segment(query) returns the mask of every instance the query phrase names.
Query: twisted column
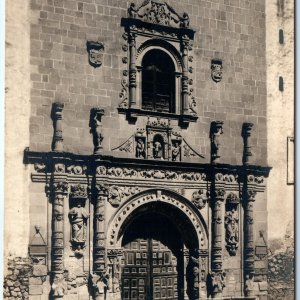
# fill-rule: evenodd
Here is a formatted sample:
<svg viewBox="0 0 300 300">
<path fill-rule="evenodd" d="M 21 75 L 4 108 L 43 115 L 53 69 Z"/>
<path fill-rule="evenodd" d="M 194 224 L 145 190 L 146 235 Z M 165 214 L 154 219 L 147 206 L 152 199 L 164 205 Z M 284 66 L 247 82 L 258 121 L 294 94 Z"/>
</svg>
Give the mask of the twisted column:
<svg viewBox="0 0 300 300">
<path fill-rule="evenodd" d="M 54 131 L 52 145 L 52 151 L 59 152 L 63 152 L 63 148 L 64 148 L 63 144 L 62 129 L 62 113 L 64 106 L 64 104 L 59 102 L 55 102 L 52 106 L 52 114 L 51 112 L 53 123 Z"/>
<path fill-rule="evenodd" d="M 243 165 L 249 165 L 251 160 L 252 153 L 251 150 L 251 146 L 250 142 L 251 132 L 253 125 L 252 123 L 243 123 L 242 130 L 242 135 L 244 144 L 243 155 L 243 160 L 242 158 Z"/>
</svg>

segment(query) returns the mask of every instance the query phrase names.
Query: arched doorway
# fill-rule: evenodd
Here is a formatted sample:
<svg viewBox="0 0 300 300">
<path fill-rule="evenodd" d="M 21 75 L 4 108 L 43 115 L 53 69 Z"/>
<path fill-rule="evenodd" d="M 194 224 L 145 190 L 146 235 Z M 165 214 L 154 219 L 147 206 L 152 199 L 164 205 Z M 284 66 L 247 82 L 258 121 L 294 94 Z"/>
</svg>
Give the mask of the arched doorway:
<svg viewBox="0 0 300 300">
<path fill-rule="evenodd" d="M 134 219 L 128 227 L 124 235 L 122 243 L 123 252 L 121 285 L 122 287 L 122 299 L 148 299 L 182 299 L 183 287 L 183 255 L 182 257 L 183 242 L 178 231 L 173 225 L 168 218 L 158 213 L 152 212 L 141 216 Z"/>
<path fill-rule="evenodd" d="M 194 289 L 196 280 L 199 283 L 199 274 L 191 274 L 191 260 L 186 257 L 186 253 L 190 256 L 196 254 L 194 250 L 199 249 L 199 236 L 196 229 L 190 219 L 179 207 L 162 201 L 152 201 L 154 202 L 149 201 L 137 207 L 124 219 L 120 227 L 117 240 L 119 240 L 123 251 L 123 255 L 121 261 L 121 295 L 122 299 L 142 299 L 146 300 L 159 299 L 166 299 L 183 300 L 188 295 L 189 299 L 198 299 L 197 293 L 199 293 L 198 289 Z"/>
</svg>

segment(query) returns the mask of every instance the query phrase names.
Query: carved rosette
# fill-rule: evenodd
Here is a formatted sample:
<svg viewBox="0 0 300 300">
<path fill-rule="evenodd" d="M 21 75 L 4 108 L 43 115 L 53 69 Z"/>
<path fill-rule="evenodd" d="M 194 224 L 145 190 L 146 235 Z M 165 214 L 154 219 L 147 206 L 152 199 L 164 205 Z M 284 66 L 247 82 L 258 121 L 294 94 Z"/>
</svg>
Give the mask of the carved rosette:
<svg viewBox="0 0 300 300">
<path fill-rule="evenodd" d="M 223 122 L 221 121 L 215 121 L 211 123 L 210 131 L 211 149 L 211 163 L 214 164 L 219 162 L 220 156 L 219 152 L 220 146 L 220 141 L 219 139 L 221 134 L 223 134 Z"/>
<path fill-rule="evenodd" d="M 64 263 L 63 259 L 64 255 L 64 204 L 68 191 L 68 184 L 65 180 L 60 182 L 54 182 L 52 190 L 53 194 L 52 217 L 52 228 L 53 226 L 52 235 L 52 262 L 51 266 L 52 276 L 52 292 L 54 297 L 62 297 L 64 292 L 68 290 L 57 288 L 60 286 L 64 286 L 64 279 L 63 275 L 64 269 Z"/>
<path fill-rule="evenodd" d="M 102 126 L 101 121 L 102 123 L 102 117 L 104 114 L 104 109 L 98 108 L 92 108 L 90 114 L 90 123 L 89 121 L 90 132 L 93 136 L 94 152 L 94 154 L 101 154 L 103 137 L 102 130 Z"/>
<path fill-rule="evenodd" d="M 94 190 L 95 197 L 94 218 L 94 262 L 93 269 L 95 273 L 99 274 L 104 271 L 106 258 L 105 255 L 105 204 L 107 200 L 108 194 L 108 187 L 104 184 L 96 184 Z"/>
<path fill-rule="evenodd" d="M 253 223 L 254 223 L 253 216 L 253 205 L 255 200 L 256 192 L 256 191 L 250 189 L 245 191 L 244 196 L 244 251 L 244 261 L 245 275 L 253 276 L 254 272 L 254 244 Z"/>
<path fill-rule="evenodd" d="M 54 131 L 52 145 L 52 151 L 59 152 L 63 152 L 64 147 L 63 145 L 62 126 L 62 113 L 64 106 L 64 104 L 59 102 L 55 102 L 52 106 L 52 112 L 51 112 L 53 123 Z"/>
</svg>

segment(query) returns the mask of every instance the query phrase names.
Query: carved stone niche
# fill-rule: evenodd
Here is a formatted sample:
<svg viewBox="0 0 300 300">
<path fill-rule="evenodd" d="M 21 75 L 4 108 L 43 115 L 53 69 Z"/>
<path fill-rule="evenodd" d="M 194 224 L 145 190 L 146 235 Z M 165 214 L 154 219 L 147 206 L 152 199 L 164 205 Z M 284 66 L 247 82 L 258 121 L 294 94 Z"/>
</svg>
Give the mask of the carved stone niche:
<svg viewBox="0 0 300 300">
<path fill-rule="evenodd" d="M 121 80 L 120 95 L 119 113 L 125 114 L 129 123 L 135 123 L 139 116 L 146 116 L 167 117 L 178 120 L 180 126 L 186 128 L 190 122 L 195 122 L 197 119 L 195 98 L 193 95 L 192 64 L 193 60 L 192 47 L 195 31 L 189 28 L 189 17 L 187 13 L 179 14 L 166 2 L 158 0 L 143 1 L 139 6 L 132 2 L 128 9 L 128 18 L 122 18 L 121 24 L 124 28 L 123 38 L 125 42 L 122 46 L 124 54 L 122 61 L 124 68 L 122 71 L 123 76 Z M 144 91 L 143 76 L 147 70 L 143 59 L 160 54 L 165 54 L 167 64 L 172 70 L 172 80 L 170 76 L 170 87 L 174 85 L 174 90 L 166 97 L 156 97 L 149 102 L 149 98 Z"/>
<path fill-rule="evenodd" d="M 41 227 L 37 225 L 35 227 L 35 232 L 30 242 L 29 247 L 29 253 L 31 258 L 32 264 L 37 265 L 46 265 L 47 263 L 47 245 L 44 238 L 41 233 Z"/>
<path fill-rule="evenodd" d="M 234 193 L 230 193 L 227 198 L 226 200 L 225 209 L 225 234 L 226 248 L 228 252 L 231 256 L 235 256 L 238 249 L 239 239 L 239 201 L 238 197 Z"/>
<path fill-rule="evenodd" d="M 147 159 L 151 159 L 170 160 L 171 156 L 169 152 L 171 151 L 170 146 L 170 136 L 171 128 L 167 122 L 161 122 L 159 118 L 158 121 L 150 122 L 149 120 L 146 127 L 147 137 Z"/>
</svg>

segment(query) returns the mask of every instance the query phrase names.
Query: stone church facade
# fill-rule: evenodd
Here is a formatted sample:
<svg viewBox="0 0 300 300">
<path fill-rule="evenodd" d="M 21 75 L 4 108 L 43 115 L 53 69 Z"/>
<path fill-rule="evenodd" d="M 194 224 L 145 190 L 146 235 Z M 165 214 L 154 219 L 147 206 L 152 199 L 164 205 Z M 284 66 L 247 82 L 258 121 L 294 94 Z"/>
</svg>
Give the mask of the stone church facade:
<svg viewBox="0 0 300 300">
<path fill-rule="evenodd" d="M 168 1 L 152 0 L 131 2 L 116 0 L 32 0 L 30 8 L 30 75 L 31 83 L 30 112 L 30 143 L 24 151 L 23 163 L 30 178 L 29 193 L 29 228 L 28 256 L 21 260 L 11 261 L 4 285 L 7 299 L 172 299 L 267 299 L 267 195 L 265 190 L 270 169 L 267 165 L 266 140 L 266 109 L 265 12 L 264 1 Z M 17 292 L 11 282 L 21 282 Z"/>
</svg>

